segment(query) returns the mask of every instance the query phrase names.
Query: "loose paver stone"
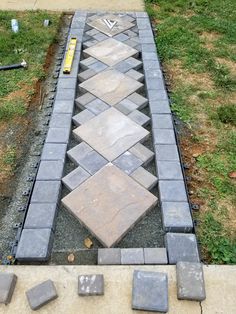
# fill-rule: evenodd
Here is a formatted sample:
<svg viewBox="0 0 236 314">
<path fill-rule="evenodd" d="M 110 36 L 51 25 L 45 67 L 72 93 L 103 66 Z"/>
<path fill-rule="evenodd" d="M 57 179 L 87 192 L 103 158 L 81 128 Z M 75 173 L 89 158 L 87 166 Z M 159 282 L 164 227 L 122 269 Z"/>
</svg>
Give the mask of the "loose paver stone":
<svg viewBox="0 0 236 314">
<path fill-rule="evenodd" d="M 105 248 L 101 248 L 103 249 L 98 249 L 98 265 L 120 265 L 121 263 L 121 249 L 117 248 L 111 248 L 107 249 Z"/>
<path fill-rule="evenodd" d="M 0 275 L 0 303 L 2 303 L 6 305 L 10 303 L 12 298 L 17 280 L 17 276 L 15 274 L 11 273 L 5 273 L 1 272 Z"/>
<path fill-rule="evenodd" d="M 121 249 L 121 264 L 126 265 L 144 264 L 144 252 L 142 248 L 128 248 L 126 249 Z"/>
<path fill-rule="evenodd" d="M 98 274 L 94 275 L 80 275 L 78 279 L 78 294 L 81 296 L 89 296 L 100 295 L 104 295 L 104 278 L 102 274 Z"/>
<path fill-rule="evenodd" d="M 144 248 L 144 263 L 147 264 L 151 264 L 155 265 L 156 264 L 166 264 L 168 263 L 167 254 L 166 248 Z"/>
</svg>

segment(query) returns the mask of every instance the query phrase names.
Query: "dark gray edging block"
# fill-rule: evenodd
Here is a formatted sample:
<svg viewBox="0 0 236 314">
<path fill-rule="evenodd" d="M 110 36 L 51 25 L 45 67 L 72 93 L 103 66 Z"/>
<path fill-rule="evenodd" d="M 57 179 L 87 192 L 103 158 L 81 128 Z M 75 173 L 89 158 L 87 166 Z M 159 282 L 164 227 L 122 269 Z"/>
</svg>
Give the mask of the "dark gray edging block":
<svg viewBox="0 0 236 314">
<path fill-rule="evenodd" d="M 101 248 L 103 249 L 98 249 L 98 265 L 120 265 L 121 263 L 121 249 L 117 248 Z"/>
<path fill-rule="evenodd" d="M 159 180 L 183 180 L 183 176 L 181 167 L 180 162 L 176 161 L 157 161 L 157 171 Z"/>
<path fill-rule="evenodd" d="M 26 292 L 26 296 L 31 309 L 33 310 L 37 310 L 52 301 L 58 297 L 56 289 L 53 282 L 51 280 L 47 280 L 38 285 L 35 286 L 27 291 Z"/>
<path fill-rule="evenodd" d="M 66 155 L 67 145 L 67 144 L 50 143 L 46 143 L 45 145 L 44 143 L 43 151 L 41 156 L 41 160 L 60 160 L 64 161 Z"/>
<path fill-rule="evenodd" d="M 51 117 L 50 123 L 49 127 L 52 128 L 68 128 L 69 130 L 71 129 L 71 125 L 72 121 L 71 122 L 72 116 L 72 114 L 68 113 L 53 113 Z"/>
<path fill-rule="evenodd" d="M 170 145 L 161 144 L 157 144 L 155 145 L 155 149 L 156 165 L 158 161 L 178 161 L 180 160 L 178 150 L 177 145 L 174 144 Z"/>
<path fill-rule="evenodd" d="M 69 142 L 70 132 L 70 128 L 52 128 L 50 127 L 48 131 L 46 139 L 46 143 L 62 143 L 67 144 Z"/>
<path fill-rule="evenodd" d="M 12 298 L 17 280 L 17 276 L 15 274 L 11 273 L 6 273 L 1 272 L 0 275 L 0 305 L 1 303 L 6 305 L 10 303 Z"/>
<path fill-rule="evenodd" d="M 57 90 L 62 90 L 66 89 L 71 90 L 72 93 L 75 93 L 76 86 L 77 80 L 77 78 L 69 78 L 65 77 L 63 78 L 59 78 L 57 84 Z"/>
<path fill-rule="evenodd" d="M 61 182 L 59 181 L 36 181 L 34 186 L 32 195 L 31 199 L 31 203 L 52 203 L 56 204 L 58 201 L 60 195 L 61 187 Z"/>
<path fill-rule="evenodd" d="M 205 286 L 203 270 L 201 263 L 179 262 L 178 262 L 176 266 L 177 280 L 177 295 L 178 299 L 183 300 L 204 301 L 206 298 Z"/>
<path fill-rule="evenodd" d="M 151 311 L 158 312 L 164 312 L 164 313 L 168 312 L 168 279 L 166 273 L 153 272 L 141 271 L 135 270 L 133 274 L 133 279 L 132 302 L 132 309 L 135 310 Z"/>
<path fill-rule="evenodd" d="M 160 144 L 167 145 L 165 144 L 174 145 L 176 144 L 176 140 L 174 130 L 170 129 L 153 129 L 153 132 L 154 144 Z"/>
<path fill-rule="evenodd" d="M 78 292 L 79 296 L 95 296 L 104 295 L 104 276 L 101 274 L 100 274 L 92 275 L 80 275 L 78 279 Z"/>
<path fill-rule="evenodd" d="M 75 96 L 75 88 L 69 88 L 71 89 L 65 88 L 57 88 L 56 97 L 55 95 L 55 100 L 74 100 Z M 70 79 L 68 78 L 60 78 L 58 79 L 61 80 Z M 71 79 L 77 79 L 75 78 L 70 78 Z"/>
<path fill-rule="evenodd" d="M 56 100 L 54 103 L 53 110 L 53 114 L 56 113 L 67 113 L 72 115 L 74 111 L 74 99 L 72 100 Z"/>
<path fill-rule="evenodd" d="M 194 234 L 180 233 L 167 233 L 165 236 L 165 246 L 167 249 L 168 254 L 169 264 L 176 264 L 176 263 L 181 261 L 188 262 L 200 262 L 198 248 L 196 238 Z"/>
<path fill-rule="evenodd" d="M 143 248 L 129 248 L 125 249 L 121 249 L 121 264 L 124 265 L 129 265 L 144 264 L 144 253 Z"/>
<path fill-rule="evenodd" d="M 159 195 L 161 202 L 186 202 L 188 201 L 187 196 L 185 185 L 183 180 L 160 180 L 159 183 Z"/>
<path fill-rule="evenodd" d="M 51 229 L 23 229 L 16 253 L 16 259 L 21 262 L 45 262 L 49 260 L 50 255 L 52 247 L 53 237 L 53 233 Z"/>
<path fill-rule="evenodd" d="M 168 264 L 167 253 L 166 248 L 144 248 L 144 263 L 147 264 L 151 264 L 153 265 L 158 264 L 156 265 Z"/>
<path fill-rule="evenodd" d="M 186 202 L 162 202 L 161 205 L 162 216 L 163 226 L 164 231 L 169 232 L 187 233 L 193 231 L 193 225 L 189 204 Z"/>
<path fill-rule="evenodd" d="M 38 181 L 52 181 L 61 180 L 63 174 L 64 164 L 63 160 L 50 160 L 45 161 L 41 161 L 40 164 L 36 179 Z"/>
<path fill-rule="evenodd" d="M 172 115 L 170 114 L 152 114 L 152 128 L 155 129 L 173 129 Z"/>
</svg>

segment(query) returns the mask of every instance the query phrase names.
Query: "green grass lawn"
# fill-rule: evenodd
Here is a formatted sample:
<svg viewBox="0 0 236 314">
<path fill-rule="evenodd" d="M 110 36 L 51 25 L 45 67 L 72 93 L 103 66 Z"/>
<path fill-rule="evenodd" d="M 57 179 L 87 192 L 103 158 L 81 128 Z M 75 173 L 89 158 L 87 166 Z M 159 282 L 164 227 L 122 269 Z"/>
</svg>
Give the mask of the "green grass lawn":
<svg viewBox="0 0 236 314">
<path fill-rule="evenodd" d="M 157 33 L 156 39 L 157 49 L 171 85 L 171 96 L 173 103 L 172 109 L 181 120 L 185 123 L 187 132 L 180 138 L 184 160 L 192 166 L 187 174 L 193 178 L 188 187 L 191 192 L 191 200 L 201 204 L 200 212 L 195 214 L 199 222 L 197 229 L 198 237 L 201 243 L 202 255 L 205 261 L 213 263 L 236 263 L 236 179 L 232 177 L 232 173 L 236 171 L 236 0 L 198 0 L 194 1 L 180 0 L 146 0 L 146 8 L 155 25 Z"/>
<path fill-rule="evenodd" d="M 60 22 L 60 14 L 49 14 L 45 12 L 14 12 L 0 11 L 0 65 L 6 65 L 10 64 L 21 63 L 22 59 L 25 59 L 29 66 L 27 70 L 20 69 L 8 71 L 0 71 L 0 138 L 6 137 L 7 132 L 11 132 L 10 126 L 18 123 L 19 127 L 16 136 L 21 132 L 20 124 L 25 124 L 27 117 L 27 112 L 30 108 L 30 103 L 36 92 L 36 83 L 44 78 L 46 74 L 45 63 L 49 47 L 56 42 L 58 30 Z M 15 163 L 18 157 L 17 143 L 6 143 L 1 140 L 0 147 L 0 182 L 2 185 L 13 172 Z M 11 31 L 11 19 L 18 18 L 19 26 L 19 32 L 16 34 Z M 50 19 L 51 23 L 50 27 L 44 27 L 43 23 L 45 19 Z"/>
</svg>

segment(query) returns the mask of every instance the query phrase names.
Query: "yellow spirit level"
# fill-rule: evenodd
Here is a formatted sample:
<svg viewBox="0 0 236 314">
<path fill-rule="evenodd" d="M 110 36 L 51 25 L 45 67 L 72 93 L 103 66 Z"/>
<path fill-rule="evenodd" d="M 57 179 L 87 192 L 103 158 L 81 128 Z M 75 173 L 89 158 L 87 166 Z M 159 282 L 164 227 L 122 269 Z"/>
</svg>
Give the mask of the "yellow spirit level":
<svg viewBox="0 0 236 314">
<path fill-rule="evenodd" d="M 66 54 L 64 66 L 63 71 L 64 74 L 70 74 L 72 66 L 74 56 L 76 47 L 77 39 L 75 38 L 71 38 L 70 41 L 67 53 Z"/>
</svg>

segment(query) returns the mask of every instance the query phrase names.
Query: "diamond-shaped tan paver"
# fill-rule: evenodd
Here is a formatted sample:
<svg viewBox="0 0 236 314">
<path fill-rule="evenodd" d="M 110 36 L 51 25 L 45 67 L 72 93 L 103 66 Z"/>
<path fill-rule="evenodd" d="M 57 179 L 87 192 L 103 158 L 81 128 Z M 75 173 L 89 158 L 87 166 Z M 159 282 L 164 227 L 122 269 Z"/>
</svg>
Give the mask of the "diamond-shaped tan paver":
<svg viewBox="0 0 236 314">
<path fill-rule="evenodd" d="M 149 132 L 126 116 L 114 108 L 110 108 L 94 118 L 90 120 L 81 126 L 77 128 L 73 131 L 74 135 L 80 139 L 86 142 L 93 148 L 109 161 L 113 160 L 119 156 L 135 144 L 149 136 Z"/>
<path fill-rule="evenodd" d="M 138 55 L 138 51 L 123 43 L 116 40 L 112 38 L 107 39 L 107 40 L 100 42 L 97 44 L 85 50 L 84 51 L 85 56 L 86 54 L 93 57 L 102 62 L 110 66 L 113 66 L 122 61 L 132 56 Z"/>
<path fill-rule="evenodd" d="M 111 247 L 115 245 L 133 226 L 146 212 L 156 204 L 157 198 L 137 183 L 131 178 L 112 164 L 108 164 L 98 172 L 73 191 L 62 200 L 63 205 L 90 230 L 91 233 L 95 235 L 104 246 Z"/>
<path fill-rule="evenodd" d="M 143 86 L 144 85 L 140 83 L 133 79 L 118 71 L 113 69 L 109 69 L 102 72 L 96 75 L 84 82 L 79 85 L 82 90 L 88 91 L 108 104 L 113 106 Z"/>
<path fill-rule="evenodd" d="M 87 22 L 87 24 L 98 30 L 111 37 L 129 29 L 134 26 L 134 24 L 121 18 L 116 15 L 110 14 L 104 14 L 106 15 L 98 16 L 97 20 L 95 17 L 91 22 Z M 110 24 L 111 28 L 107 25 Z M 114 25 L 113 27 L 111 26 Z"/>
</svg>

